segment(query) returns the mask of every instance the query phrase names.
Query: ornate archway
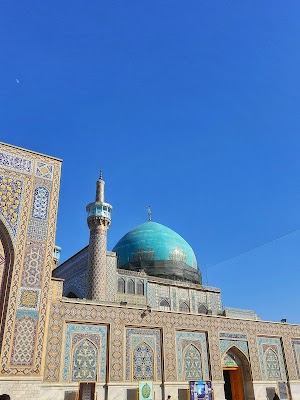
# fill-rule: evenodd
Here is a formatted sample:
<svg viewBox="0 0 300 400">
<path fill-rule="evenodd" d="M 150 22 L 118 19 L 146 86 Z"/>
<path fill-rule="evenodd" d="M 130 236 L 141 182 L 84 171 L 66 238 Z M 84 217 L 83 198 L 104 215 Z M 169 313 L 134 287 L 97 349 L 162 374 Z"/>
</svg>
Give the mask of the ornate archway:
<svg viewBox="0 0 300 400">
<path fill-rule="evenodd" d="M 224 380 L 224 386 L 225 396 L 227 400 L 254 400 L 254 393 L 252 380 L 251 369 L 250 363 L 248 358 L 240 349 L 235 346 L 231 346 L 225 353 L 222 358 L 222 364 Z"/>
<path fill-rule="evenodd" d="M 12 241 L 9 232 L 0 217 L 0 350 L 1 348 L 6 317 L 8 302 L 9 294 L 10 290 L 14 259 L 14 249 Z"/>
</svg>

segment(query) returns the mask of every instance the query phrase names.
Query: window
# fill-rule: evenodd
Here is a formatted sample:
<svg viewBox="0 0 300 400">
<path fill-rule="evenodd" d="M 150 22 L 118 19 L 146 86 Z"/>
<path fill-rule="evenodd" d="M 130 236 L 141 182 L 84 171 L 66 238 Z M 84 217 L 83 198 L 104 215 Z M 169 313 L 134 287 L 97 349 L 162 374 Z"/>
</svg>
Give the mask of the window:
<svg viewBox="0 0 300 400">
<path fill-rule="evenodd" d="M 170 311 L 170 306 L 169 302 L 165 299 L 164 299 L 162 300 L 161 301 L 159 307 L 160 310 L 166 311 Z"/>
<path fill-rule="evenodd" d="M 144 282 L 141 280 L 140 279 L 137 283 L 137 294 L 140 295 L 144 295 Z"/>
<path fill-rule="evenodd" d="M 206 306 L 205 304 L 201 304 L 201 302 L 198 306 L 198 313 L 201 314 L 207 314 L 208 311 Z"/>
<path fill-rule="evenodd" d="M 179 311 L 186 312 L 190 312 L 190 310 L 188 304 L 185 302 L 181 302 L 179 307 Z"/>
<path fill-rule="evenodd" d="M 125 281 L 124 279 L 119 277 L 118 280 L 118 292 L 121 293 L 125 293 Z"/>
<path fill-rule="evenodd" d="M 127 293 L 131 294 L 135 294 L 135 283 L 133 279 L 129 279 L 127 283 Z"/>
</svg>

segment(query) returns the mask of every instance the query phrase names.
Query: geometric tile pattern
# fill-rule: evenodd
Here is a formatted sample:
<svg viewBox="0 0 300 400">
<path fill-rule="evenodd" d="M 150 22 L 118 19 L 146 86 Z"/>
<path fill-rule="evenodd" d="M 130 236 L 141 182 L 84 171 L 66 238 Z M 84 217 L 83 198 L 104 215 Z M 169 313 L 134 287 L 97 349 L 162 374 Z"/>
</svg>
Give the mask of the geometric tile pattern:
<svg viewBox="0 0 300 400">
<path fill-rule="evenodd" d="M 44 187 L 39 187 L 35 188 L 33 201 L 32 216 L 34 218 L 45 220 L 47 217 L 49 198 L 49 190 Z"/>
<path fill-rule="evenodd" d="M 22 286 L 31 287 L 39 287 L 42 282 L 44 263 L 45 243 L 38 241 L 31 241 L 26 244 L 25 254 L 23 267 L 22 278 L 21 282 Z"/>
<path fill-rule="evenodd" d="M 235 347 L 242 351 L 243 354 L 248 358 L 249 358 L 249 353 L 248 346 L 246 341 L 234 340 L 222 340 L 221 338 L 220 343 L 220 351 L 221 357 L 222 357 L 224 353 L 228 351 L 230 348 L 234 346 Z"/>
<path fill-rule="evenodd" d="M 3 283 L 4 275 L 3 275 L 5 267 L 5 258 L 4 249 L 1 240 L 0 241 L 0 296 L 1 296 L 3 288 Z"/>
<path fill-rule="evenodd" d="M 296 340 L 292 340 L 292 345 L 295 361 L 296 368 L 297 372 L 298 379 L 300 379 L 300 339 Z"/>
<path fill-rule="evenodd" d="M 106 230 L 100 227 L 96 227 L 90 231 L 89 249 L 87 279 L 87 293 L 86 297 L 89 299 L 95 299 L 104 301 L 106 293 L 106 255 L 107 241 Z"/>
<path fill-rule="evenodd" d="M 178 381 L 191 380 L 194 379 L 187 379 L 187 376 L 193 372 L 195 379 L 197 378 L 207 380 L 209 379 L 208 357 L 207 353 L 207 349 L 206 334 L 203 332 L 183 332 L 178 331 L 180 332 L 176 332 L 176 347 L 177 361 Z M 198 368 L 198 372 L 195 371 L 196 360 L 197 353 L 199 357 L 197 362 Z M 188 356 L 192 354 L 194 355 L 193 362 L 191 358 L 187 357 L 187 353 L 188 351 Z"/>
<path fill-rule="evenodd" d="M 151 347 L 143 341 L 138 343 L 138 344 L 133 350 L 133 381 L 146 380 L 154 380 L 154 353 Z"/>
<path fill-rule="evenodd" d="M 126 328 L 126 379 L 127 381 L 143 379 L 161 380 L 161 357 L 160 336 L 160 332 L 159 330 L 132 328 Z"/>
<path fill-rule="evenodd" d="M 40 298 L 40 289 L 27 288 L 21 287 L 19 293 L 18 305 L 18 309 L 24 309 L 29 310 L 27 309 L 36 310 L 36 312 L 39 308 Z"/>
<path fill-rule="evenodd" d="M 44 162 L 38 161 L 37 160 L 36 167 L 36 173 L 35 171 L 36 176 L 42 178 L 52 180 L 53 178 L 53 169 L 54 171 L 53 165 Z"/>
<path fill-rule="evenodd" d="M 273 349 L 269 348 L 267 349 L 264 356 L 265 358 L 266 370 L 268 377 L 268 379 L 273 380 L 280 380 L 281 378 L 280 368 L 278 358 L 275 351 Z"/>
<path fill-rule="evenodd" d="M 95 381 L 97 377 L 97 349 L 93 343 L 86 339 L 84 339 L 75 346 L 73 354 L 72 373 L 72 381 L 88 381 L 90 380 Z"/>
<path fill-rule="evenodd" d="M 11 364 L 21 366 L 29 366 L 33 364 L 33 356 L 34 354 L 33 349 L 36 336 L 37 320 L 29 314 L 26 314 L 17 319 L 14 332 L 13 341 L 13 350 L 11 356 Z"/>
<path fill-rule="evenodd" d="M 179 314 L 154 310 L 143 318 L 140 309 L 89 304 L 63 302 L 52 303 L 49 320 L 49 329 L 44 380 L 50 382 L 59 382 L 60 378 L 57 366 L 64 357 L 62 353 L 62 344 L 64 340 L 64 333 L 65 319 L 77 321 L 78 325 L 85 323 L 110 325 L 109 378 L 110 382 L 130 381 L 132 375 L 129 370 L 129 379 L 126 378 L 126 370 L 132 366 L 132 358 L 129 349 L 133 349 L 129 341 L 128 330 L 133 329 L 135 335 L 139 337 L 135 345 L 141 342 L 145 342 L 153 349 L 154 343 L 150 336 L 142 331 L 158 331 L 156 336 L 159 346 L 163 344 L 163 349 L 154 351 L 154 362 L 161 350 L 164 357 L 164 382 L 179 382 L 175 359 L 183 372 L 183 362 L 179 363 L 178 358 L 177 340 L 176 335 L 179 331 L 186 334 L 188 329 L 190 334 L 207 332 L 209 346 L 210 372 L 210 379 L 222 381 L 222 361 L 220 355 L 220 332 L 237 332 L 241 335 L 247 335 L 249 352 L 251 361 L 251 371 L 254 381 L 264 379 L 261 375 L 259 350 L 257 340 L 258 335 L 263 333 L 272 336 L 283 334 L 283 341 L 290 379 L 297 379 L 291 342 L 287 340 L 292 336 L 300 338 L 300 327 L 295 325 L 272 323 L 268 322 L 222 318 L 212 316 Z M 203 358 L 204 345 L 201 350 L 203 375 L 203 379 L 207 380 Z M 143 328 L 133 328 L 128 326 L 143 326 Z M 160 381 L 157 375 L 154 380 Z M 202 332 L 196 331 L 201 327 Z M 126 354 L 124 360 L 122 354 Z M 154 366 L 154 376 L 156 370 Z"/>
<path fill-rule="evenodd" d="M 1 357 L 1 367 L 2 375 L 14 374 L 15 375 L 40 376 L 42 358 L 45 339 L 44 334 L 45 330 L 47 305 L 53 262 L 53 252 L 55 236 L 61 162 L 59 160 L 51 159 L 53 166 L 53 182 L 42 177 L 34 178 L 33 174 L 34 166 L 39 161 L 48 161 L 49 157 L 30 152 L 30 159 L 26 157 L 29 153 L 25 150 L 9 146 L 2 143 L 0 152 L 7 149 L 13 152 L 0 155 L 0 170 L 9 169 L 11 178 L 15 181 L 22 181 L 22 196 L 18 211 L 18 229 L 16 238 L 18 245 L 14 254 L 14 266 L 9 277 L 10 287 L 9 298 L 7 298 L 5 330 L 3 334 Z M 44 241 L 44 260 L 42 272 L 42 279 L 38 285 L 36 281 L 34 285 L 39 291 L 39 296 L 34 293 L 25 293 L 26 289 L 32 290 L 32 285 L 23 285 L 25 297 L 21 295 L 20 284 L 20 278 L 24 279 L 23 270 L 26 262 L 25 249 L 34 239 Z M 51 193 L 51 208 L 46 220 L 29 218 L 34 194 L 34 188 L 39 186 L 47 187 Z M 17 310 L 18 303 L 26 307 Z M 32 311 L 26 311 L 28 305 Z M 23 356 L 21 356 L 20 348 L 22 348 Z M 2 177 L 5 173 L 0 171 Z M 39 307 L 35 301 L 39 301 Z M 7 221 L 3 220 L 8 226 Z"/>
<path fill-rule="evenodd" d="M 106 364 L 107 342 L 107 327 L 99 325 L 91 325 L 67 323 L 65 327 L 65 338 L 64 357 L 62 375 L 62 381 L 67 382 L 77 380 L 79 372 L 79 366 L 78 361 L 80 357 L 82 360 L 82 351 L 88 351 L 91 362 L 90 364 L 86 364 L 85 377 L 90 376 L 94 376 L 92 370 L 94 370 L 98 381 L 105 382 L 106 376 Z M 78 348 L 77 346 L 82 342 L 86 343 L 83 347 Z M 87 341 L 95 347 L 87 347 L 86 341 Z M 97 360 L 93 361 L 94 355 L 99 361 L 99 366 Z M 76 348 L 80 349 L 76 354 L 74 353 Z M 73 371 L 70 370 L 73 364 Z"/>
<path fill-rule="evenodd" d="M 184 376 L 185 380 L 189 381 L 192 380 L 201 380 L 202 378 L 202 371 L 201 354 L 199 350 L 192 344 L 190 344 L 187 348 L 185 352 L 184 359 L 184 366 L 185 372 Z"/>
<path fill-rule="evenodd" d="M 113 302 L 115 299 L 116 292 L 117 272 L 117 257 L 112 255 L 106 255 L 107 270 L 106 279 L 106 297 L 107 301 L 109 301 Z"/>
<path fill-rule="evenodd" d="M 23 157 L 19 155 L 9 153 L 1 150 L 0 153 L 0 167 L 25 174 L 32 174 L 33 166 L 33 161 L 27 158 Z"/>
<path fill-rule="evenodd" d="M 14 179 L 11 177 L 4 176 L 0 176 L 0 213 L 3 217 L 7 224 L 13 236 L 15 237 L 17 233 L 20 207 L 22 195 L 23 182 L 19 179 Z"/>
<path fill-rule="evenodd" d="M 239 334 L 231 332 L 221 332 L 219 336 L 220 338 L 235 339 L 247 339 L 247 335 L 243 334 Z"/>
<path fill-rule="evenodd" d="M 47 237 L 47 234 L 48 226 L 46 222 L 42 220 L 36 219 L 30 219 L 28 227 L 28 238 L 34 240 L 45 241 Z"/>
<path fill-rule="evenodd" d="M 286 380 L 286 375 L 285 368 L 282 351 L 280 338 L 276 338 L 258 337 L 257 342 L 259 350 L 260 361 L 260 365 L 263 379 L 268 380 Z"/>
</svg>

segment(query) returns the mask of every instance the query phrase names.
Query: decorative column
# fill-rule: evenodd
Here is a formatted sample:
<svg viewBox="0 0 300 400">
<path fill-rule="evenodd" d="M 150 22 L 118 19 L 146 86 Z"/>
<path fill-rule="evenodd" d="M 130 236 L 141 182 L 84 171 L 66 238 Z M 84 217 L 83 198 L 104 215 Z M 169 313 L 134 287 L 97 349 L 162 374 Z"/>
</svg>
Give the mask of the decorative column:
<svg viewBox="0 0 300 400">
<path fill-rule="evenodd" d="M 107 244 L 107 231 L 111 222 L 111 216 L 112 206 L 109 204 L 104 202 L 104 187 L 105 183 L 102 178 L 102 172 L 100 172 L 100 177 L 96 184 L 96 198 L 95 202 L 88 205 L 86 209 L 88 214 L 87 221 L 90 231 L 90 235 L 88 255 L 87 297 L 88 299 L 101 301 L 105 301 L 106 296 L 107 264 L 106 256 Z"/>
</svg>

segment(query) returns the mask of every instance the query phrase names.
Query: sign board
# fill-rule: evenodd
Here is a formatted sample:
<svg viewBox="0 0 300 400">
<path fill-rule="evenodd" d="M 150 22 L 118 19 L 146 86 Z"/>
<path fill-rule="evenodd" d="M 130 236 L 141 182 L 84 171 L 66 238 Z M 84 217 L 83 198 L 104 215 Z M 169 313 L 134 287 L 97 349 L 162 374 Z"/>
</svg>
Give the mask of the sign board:
<svg viewBox="0 0 300 400">
<path fill-rule="evenodd" d="M 154 400 L 153 397 L 153 382 L 151 381 L 140 381 L 139 384 L 139 400 Z"/>
<path fill-rule="evenodd" d="M 277 383 L 278 385 L 279 398 L 282 400 L 287 400 L 289 398 L 288 395 L 286 382 L 282 381 Z"/>
<path fill-rule="evenodd" d="M 202 400 L 200 399 L 212 400 L 212 392 L 211 381 L 190 381 L 190 400 Z"/>
</svg>

